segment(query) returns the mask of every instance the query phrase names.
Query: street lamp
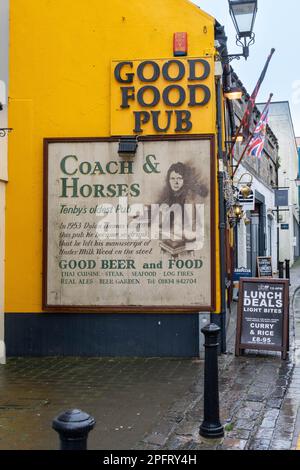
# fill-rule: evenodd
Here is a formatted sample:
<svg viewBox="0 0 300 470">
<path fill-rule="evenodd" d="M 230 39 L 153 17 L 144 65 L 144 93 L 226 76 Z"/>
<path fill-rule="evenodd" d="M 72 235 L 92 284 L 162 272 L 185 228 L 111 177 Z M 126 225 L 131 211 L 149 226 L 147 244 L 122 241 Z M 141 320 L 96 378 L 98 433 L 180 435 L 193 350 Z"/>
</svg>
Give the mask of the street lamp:
<svg viewBox="0 0 300 470">
<path fill-rule="evenodd" d="M 237 33 L 236 40 L 236 44 L 244 49 L 242 54 L 230 55 L 228 56 L 230 57 L 239 59 L 242 55 L 247 61 L 249 54 L 249 46 L 253 44 L 255 40 L 255 36 L 253 32 L 253 29 L 257 12 L 257 0 L 228 0 L 229 6 L 229 11 L 231 16 Z"/>
<path fill-rule="evenodd" d="M 252 175 L 249 173 L 246 172 L 242 174 L 237 183 L 237 186 L 241 185 L 240 189 L 239 190 L 243 198 L 247 199 L 253 192 L 251 188 L 253 181 L 253 175 Z M 243 180 L 244 176 L 249 177 L 246 181 Z"/>
</svg>

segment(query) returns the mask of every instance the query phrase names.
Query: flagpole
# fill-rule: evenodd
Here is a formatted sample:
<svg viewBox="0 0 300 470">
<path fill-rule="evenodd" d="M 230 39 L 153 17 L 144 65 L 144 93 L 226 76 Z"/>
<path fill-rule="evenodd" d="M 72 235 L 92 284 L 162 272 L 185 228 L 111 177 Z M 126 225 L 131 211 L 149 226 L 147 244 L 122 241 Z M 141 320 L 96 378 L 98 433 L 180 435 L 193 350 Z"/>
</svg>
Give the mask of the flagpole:
<svg viewBox="0 0 300 470">
<path fill-rule="evenodd" d="M 235 134 L 233 141 L 229 150 L 229 158 L 230 160 L 233 155 L 233 150 L 237 140 L 238 135 L 241 129 L 241 128 L 245 126 L 245 120 L 249 113 L 250 113 L 250 109 L 251 109 L 251 113 L 251 115 L 255 104 L 255 100 L 258 93 L 261 85 L 263 81 L 268 68 L 270 62 L 275 50 L 276 49 L 272 48 L 268 57 L 265 65 L 256 85 L 251 95 L 242 119 L 238 128 Z M 249 127 L 249 122 L 248 122 L 246 127 Z M 251 104 L 252 106 L 252 110 L 251 108 Z M 248 136 L 249 138 L 249 133 Z"/>
<path fill-rule="evenodd" d="M 238 161 L 237 166 L 236 165 L 234 172 L 233 170 L 232 179 L 233 179 L 240 164 L 248 148 L 252 138 L 254 134 L 254 133 L 255 132 L 251 133 L 246 145 L 240 158 Z M 264 107 L 263 111 L 262 111 L 261 115 L 262 117 L 265 112 L 270 103 L 273 96 L 273 93 L 271 93 L 267 102 Z"/>
<path fill-rule="evenodd" d="M 237 140 L 237 138 L 243 125 L 243 118 L 239 126 L 236 131 L 233 141 L 229 150 L 229 158 L 231 162 L 233 155 L 233 150 Z"/>
<path fill-rule="evenodd" d="M 240 164 L 245 154 L 247 149 L 248 149 L 250 142 L 253 136 L 253 133 L 251 133 L 246 145 L 240 158 L 238 161 L 238 162 L 234 170 L 232 175 L 232 179 L 233 179 Z"/>
</svg>

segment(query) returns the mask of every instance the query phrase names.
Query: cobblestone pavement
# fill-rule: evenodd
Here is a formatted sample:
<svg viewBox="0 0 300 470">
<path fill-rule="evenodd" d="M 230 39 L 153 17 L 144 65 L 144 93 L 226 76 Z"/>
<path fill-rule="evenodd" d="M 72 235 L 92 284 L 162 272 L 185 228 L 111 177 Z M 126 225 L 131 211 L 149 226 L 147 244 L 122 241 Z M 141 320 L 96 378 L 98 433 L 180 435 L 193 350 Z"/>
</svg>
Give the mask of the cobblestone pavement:
<svg viewBox="0 0 300 470">
<path fill-rule="evenodd" d="M 180 405 L 184 410 L 184 404 L 195 398 L 194 382 L 201 383 L 203 365 L 192 360 L 162 359 L 88 358 L 52 358 L 12 358 L 7 360 L 7 365 L 0 368 L 0 449 L 21 450 L 33 449 L 37 450 L 58 449 L 58 436 L 51 428 L 52 419 L 63 411 L 72 408 L 79 408 L 91 414 L 96 420 L 96 426 L 89 436 L 89 449 L 131 449 L 144 434 L 150 432 L 167 409 L 172 415 L 172 405 L 176 403 L 173 415 L 174 422 L 181 419 Z"/>
<path fill-rule="evenodd" d="M 157 450 L 161 449 L 202 450 L 283 450 L 300 449 L 300 442 L 299 438 L 300 430 L 300 261 L 297 261 L 291 271 L 290 304 L 290 353 L 287 361 L 282 361 L 279 353 L 261 351 L 257 354 L 253 351 L 248 351 L 244 357 L 234 357 L 234 345 L 235 315 L 232 315 L 230 323 L 227 355 L 222 355 L 219 360 L 220 418 L 225 427 L 225 437 L 220 440 L 206 440 L 199 437 L 199 424 L 203 419 L 203 403 L 200 389 L 198 398 L 187 410 L 183 420 L 179 423 L 174 431 L 167 436 L 160 433 L 159 429 L 144 438 L 140 444 L 140 448 Z"/>
<path fill-rule="evenodd" d="M 184 418 L 168 436 L 161 434 L 159 425 L 154 433 L 146 436 L 140 444 L 139 448 L 151 450 L 167 449 L 194 450 L 207 450 L 212 449 L 227 450 L 263 450 L 279 448 L 291 448 L 292 435 L 290 422 L 293 418 L 291 408 L 288 401 L 282 414 L 280 413 L 293 370 L 293 363 L 282 361 L 279 354 L 271 353 L 257 355 L 253 352 L 249 352 L 245 357 L 236 358 L 233 354 L 233 340 L 227 355 L 221 357 L 219 361 L 220 373 L 219 385 L 220 389 L 220 418 L 225 427 L 225 437 L 221 440 L 206 440 L 199 437 L 199 425 L 203 419 L 203 408 L 202 391 L 199 390 L 198 399 L 187 409 Z M 285 442 L 289 433 L 289 445 Z"/>
<path fill-rule="evenodd" d="M 203 418 L 203 376 L 204 362 L 198 359 L 112 358 L 9 358 L 6 365 L 0 367 L 0 449 L 19 450 L 58 449 L 58 437 L 51 427 L 52 419 L 68 408 L 81 408 L 96 418 L 96 425 L 89 438 L 89 449 L 102 450 L 128 449 L 167 450 L 235 449 L 240 450 L 295 449 L 300 431 L 300 291 L 300 262 L 291 271 L 291 332 L 290 339 L 291 349 L 288 361 L 282 361 L 279 353 L 267 352 L 248 352 L 242 357 L 234 357 L 235 327 L 234 310 L 230 319 L 228 339 L 228 353 L 219 357 L 220 412 L 225 431 L 225 439 L 209 441 L 200 440 L 198 430 Z"/>
</svg>

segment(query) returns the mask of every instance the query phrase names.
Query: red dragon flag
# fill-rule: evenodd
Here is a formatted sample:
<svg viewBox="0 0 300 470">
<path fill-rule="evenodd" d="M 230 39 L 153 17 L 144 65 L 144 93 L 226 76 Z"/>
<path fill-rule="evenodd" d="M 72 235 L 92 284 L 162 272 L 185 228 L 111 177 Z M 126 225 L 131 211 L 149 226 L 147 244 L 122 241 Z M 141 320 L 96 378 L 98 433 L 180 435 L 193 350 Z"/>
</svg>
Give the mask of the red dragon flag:
<svg viewBox="0 0 300 470">
<path fill-rule="evenodd" d="M 243 135 L 245 140 L 247 140 L 250 136 L 250 128 L 252 116 L 255 105 L 255 101 L 262 83 L 264 79 L 271 59 L 276 49 L 272 48 L 270 53 L 267 59 L 266 63 L 257 83 L 255 88 L 248 102 L 247 107 L 242 120 L 241 125 L 243 128 Z"/>
</svg>

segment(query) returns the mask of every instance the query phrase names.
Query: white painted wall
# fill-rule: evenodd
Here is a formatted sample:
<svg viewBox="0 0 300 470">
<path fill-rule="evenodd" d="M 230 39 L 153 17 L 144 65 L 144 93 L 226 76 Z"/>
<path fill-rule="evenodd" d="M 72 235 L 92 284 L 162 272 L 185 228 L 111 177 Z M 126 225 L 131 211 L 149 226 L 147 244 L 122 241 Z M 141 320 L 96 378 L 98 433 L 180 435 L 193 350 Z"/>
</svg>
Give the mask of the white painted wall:
<svg viewBox="0 0 300 470">
<path fill-rule="evenodd" d="M 244 220 L 243 220 L 239 223 L 238 228 L 238 267 L 247 267 L 247 261 L 246 242 L 246 225 L 244 224 Z"/>
<path fill-rule="evenodd" d="M 266 233 L 267 247 L 270 247 L 270 239 L 269 239 L 267 226 L 268 222 L 268 215 L 272 222 L 271 228 L 272 232 L 272 241 L 271 239 L 272 247 L 272 260 L 273 272 L 277 272 L 277 232 L 276 213 L 273 212 L 274 207 L 274 190 L 271 189 L 259 180 L 254 176 L 253 177 L 252 188 L 254 192 L 257 191 L 265 197 L 265 201 L 267 217 L 266 226 Z M 246 227 L 242 219 L 238 227 L 238 259 L 239 267 L 245 267 L 247 263 L 246 240 Z M 238 168 L 237 172 L 235 176 L 235 181 L 238 181 L 242 174 L 246 172 L 249 173 L 242 164 Z M 243 177 L 243 181 L 245 180 Z"/>
<path fill-rule="evenodd" d="M 294 260 L 294 249 L 293 245 L 294 233 L 294 216 L 298 224 L 299 222 L 298 190 L 294 181 L 297 177 L 298 171 L 298 156 L 293 124 L 288 101 L 283 102 L 275 102 L 270 104 L 269 119 L 269 124 L 277 138 L 279 143 L 279 150 L 280 166 L 278 174 L 279 178 L 279 187 L 289 187 L 289 211 L 284 211 L 280 212 L 280 224 L 283 223 L 289 224 L 289 230 L 280 230 L 279 244 L 280 262 L 289 259 L 292 266 Z"/>
<path fill-rule="evenodd" d="M 9 22 L 9 0 L 0 0 L 0 80 L 1 80 L 8 84 L 8 40 L 9 34 L 8 36 Z"/>
</svg>

